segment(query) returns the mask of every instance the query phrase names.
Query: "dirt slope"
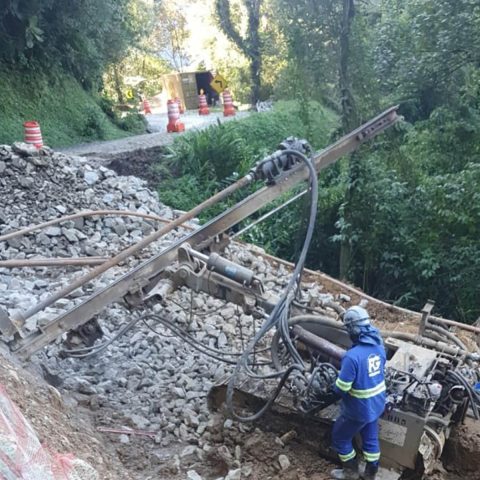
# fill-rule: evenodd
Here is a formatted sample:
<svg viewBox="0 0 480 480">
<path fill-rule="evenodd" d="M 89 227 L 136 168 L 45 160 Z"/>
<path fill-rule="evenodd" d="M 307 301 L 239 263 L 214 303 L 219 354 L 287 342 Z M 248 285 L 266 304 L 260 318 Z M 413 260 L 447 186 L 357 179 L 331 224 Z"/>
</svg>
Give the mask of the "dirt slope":
<svg viewBox="0 0 480 480">
<path fill-rule="evenodd" d="M 60 394 L 58 390 L 41 380 L 38 374 L 34 375 L 15 363 L 4 357 L 0 363 L 0 382 L 5 388 L 10 398 L 19 408 L 23 414 L 33 427 L 40 441 L 49 450 L 57 453 L 66 454 L 70 453 L 94 466 L 102 480 L 116 480 L 123 479 L 128 480 L 132 478 L 126 467 L 122 465 L 114 448 L 110 445 L 105 443 L 100 435 L 96 432 L 89 412 L 78 406 L 74 400 Z"/>
</svg>

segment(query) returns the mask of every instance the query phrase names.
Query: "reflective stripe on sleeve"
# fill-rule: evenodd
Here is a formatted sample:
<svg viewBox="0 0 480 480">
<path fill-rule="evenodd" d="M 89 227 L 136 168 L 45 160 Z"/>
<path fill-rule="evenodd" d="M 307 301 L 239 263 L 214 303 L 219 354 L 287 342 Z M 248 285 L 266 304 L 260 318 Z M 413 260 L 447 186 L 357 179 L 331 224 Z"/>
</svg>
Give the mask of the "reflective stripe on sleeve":
<svg viewBox="0 0 480 480">
<path fill-rule="evenodd" d="M 363 451 L 363 455 L 366 461 L 369 462 L 375 462 L 379 460 L 380 458 L 380 452 L 376 453 L 371 453 Z"/>
<path fill-rule="evenodd" d="M 353 450 L 348 454 L 344 455 L 342 454 L 338 454 L 339 458 L 341 461 L 342 462 L 346 462 L 354 458 L 355 458 L 356 454 L 355 450 Z"/>
<path fill-rule="evenodd" d="M 346 382 L 342 380 L 339 378 L 337 378 L 336 382 L 336 386 L 341 390 L 344 392 L 346 392 L 350 391 L 352 386 L 353 382 Z"/>
<path fill-rule="evenodd" d="M 351 389 L 349 393 L 355 398 L 364 399 L 370 398 L 382 393 L 386 390 L 386 386 L 384 381 L 374 387 L 369 389 L 359 390 L 361 389 Z"/>
</svg>

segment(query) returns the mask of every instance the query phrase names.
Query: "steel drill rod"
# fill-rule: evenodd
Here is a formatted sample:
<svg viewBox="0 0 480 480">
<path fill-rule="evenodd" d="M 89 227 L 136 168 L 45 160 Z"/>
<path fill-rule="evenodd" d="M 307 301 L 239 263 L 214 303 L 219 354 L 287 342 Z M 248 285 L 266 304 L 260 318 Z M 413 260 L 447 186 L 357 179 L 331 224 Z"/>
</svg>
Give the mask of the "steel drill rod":
<svg viewBox="0 0 480 480">
<path fill-rule="evenodd" d="M 25 321 L 27 319 L 54 303 L 95 278 L 114 266 L 125 260 L 132 255 L 141 250 L 182 224 L 195 217 L 207 208 L 212 206 L 231 195 L 235 192 L 253 182 L 253 176 L 249 174 L 242 178 L 236 182 L 203 202 L 163 227 L 159 231 L 154 232 L 137 243 L 124 250 L 111 259 L 95 268 L 85 275 L 74 281 L 66 287 L 58 291 L 52 295 L 25 312 L 22 312 L 12 317 L 13 322 L 17 328 L 21 328 Z"/>
<path fill-rule="evenodd" d="M 0 268 L 14 268 L 37 267 L 54 267 L 73 266 L 96 265 L 102 264 L 107 261 L 110 257 L 97 257 L 93 257 L 65 258 L 44 258 L 22 259 L 15 259 L 0 261 Z"/>
</svg>

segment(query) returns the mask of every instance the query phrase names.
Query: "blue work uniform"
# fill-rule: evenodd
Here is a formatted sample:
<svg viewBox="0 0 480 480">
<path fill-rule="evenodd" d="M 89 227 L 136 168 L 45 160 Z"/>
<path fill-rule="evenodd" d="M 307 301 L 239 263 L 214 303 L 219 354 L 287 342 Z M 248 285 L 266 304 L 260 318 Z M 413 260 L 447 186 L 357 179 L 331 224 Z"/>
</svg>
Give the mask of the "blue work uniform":
<svg viewBox="0 0 480 480">
<path fill-rule="evenodd" d="M 386 390 L 384 375 L 386 356 L 381 338 L 377 330 L 369 326 L 366 335 L 361 335 L 358 342 L 346 353 L 342 360 L 340 372 L 335 385 L 338 392 L 342 397 L 341 414 L 334 424 L 332 435 L 333 446 L 337 452 L 341 461 L 346 462 L 354 458 L 356 454 L 352 444 L 355 434 L 360 433 L 362 440 L 362 450 L 366 461 L 378 465 L 380 454 L 378 434 L 378 419 L 385 410 Z"/>
</svg>

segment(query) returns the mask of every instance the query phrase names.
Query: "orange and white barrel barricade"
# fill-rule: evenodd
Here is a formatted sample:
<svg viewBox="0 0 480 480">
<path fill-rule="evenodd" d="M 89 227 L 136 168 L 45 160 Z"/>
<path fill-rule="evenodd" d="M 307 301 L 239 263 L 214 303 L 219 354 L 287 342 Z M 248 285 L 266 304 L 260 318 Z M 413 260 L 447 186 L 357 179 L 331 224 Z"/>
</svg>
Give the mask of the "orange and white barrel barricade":
<svg viewBox="0 0 480 480">
<path fill-rule="evenodd" d="M 39 149 L 43 146 L 43 141 L 39 123 L 36 121 L 27 121 L 23 123 L 24 129 L 24 133 L 25 143 L 32 144 Z"/>
<path fill-rule="evenodd" d="M 175 101 L 178 103 L 179 109 L 179 113 L 181 114 L 185 113 L 185 110 L 180 98 L 179 97 L 175 97 Z"/>
<path fill-rule="evenodd" d="M 167 127 L 167 133 L 180 132 L 184 132 L 185 128 L 184 124 L 180 122 L 180 114 L 178 102 L 175 100 L 170 99 L 167 103 L 168 122 Z"/>
<path fill-rule="evenodd" d="M 224 90 L 223 95 L 224 112 L 224 116 L 235 116 L 235 110 L 231 93 L 227 90 Z"/>
<path fill-rule="evenodd" d="M 152 114 L 151 107 L 151 106 L 148 100 L 145 98 L 143 101 L 143 106 L 144 114 Z"/>
<path fill-rule="evenodd" d="M 198 110 L 199 115 L 209 115 L 209 110 L 206 98 L 206 95 L 202 93 L 201 92 L 198 98 L 199 100 L 199 112 Z"/>
</svg>

